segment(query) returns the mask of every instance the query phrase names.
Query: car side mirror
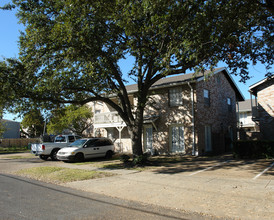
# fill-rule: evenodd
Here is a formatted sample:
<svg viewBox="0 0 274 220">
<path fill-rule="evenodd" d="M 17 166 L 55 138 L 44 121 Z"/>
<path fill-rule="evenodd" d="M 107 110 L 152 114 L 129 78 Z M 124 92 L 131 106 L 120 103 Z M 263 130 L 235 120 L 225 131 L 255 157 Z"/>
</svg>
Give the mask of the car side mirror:
<svg viewBox="0 0 274 220">
<path fill-rule="evenodd" d="M 84 145 L 83 148 L 87 148 L 87 145 Z"/>
</svg>

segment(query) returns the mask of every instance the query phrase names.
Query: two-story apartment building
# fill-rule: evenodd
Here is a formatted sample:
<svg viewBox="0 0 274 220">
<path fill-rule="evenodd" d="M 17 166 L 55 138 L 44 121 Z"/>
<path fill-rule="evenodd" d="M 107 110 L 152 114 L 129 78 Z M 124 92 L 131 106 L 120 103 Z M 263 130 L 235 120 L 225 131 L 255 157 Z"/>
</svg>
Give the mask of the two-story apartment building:
<svg viewBox="0 0 274 220">
<path fill-rule="evenodd" d="M 149 151 L 154 154 L 176 154 L 178 153 L 195 155 L 213 152 L 218 153 L 225 152 L 231 148 L 231 141 L 236 138 L 236 126 L 237 122 L 236 109 L 236 102 L 245 100 L 241 93 L 225 68 L 215 69 L 211 74 L 208 70 L 204 73 L 179 75 L 162 79 L 153 84 L 150 90 L 150 96 L 144 114 L 145 117 L 143 129 L 143 145 L 145 151 Z M 101 103 L 100 113 L 94 114 L 94 128 L 103 131 L 104 135 L 114 140 L 121 151 L 131 151 L 131 141 L 125 124 L 114 110 L 105 104 Z M 133 105 L 137 103 L 134 96 L 137 90 L 137 84 L 127 86 L 129 97 Z"/>
<path fill-rule="evenodd" d="M 274 140 L 274 77 L 270 77 L 272 78 L 267 78 L 260 81 L 254 84 L 249 87 L 249 91 L 251 95 L 252 118 L 252 120 L 256 122 L 259 126 L 258 125 L 257 131 L 260 132 L 262 140 L 263 139 L 270 140 Z"/>
</svg>

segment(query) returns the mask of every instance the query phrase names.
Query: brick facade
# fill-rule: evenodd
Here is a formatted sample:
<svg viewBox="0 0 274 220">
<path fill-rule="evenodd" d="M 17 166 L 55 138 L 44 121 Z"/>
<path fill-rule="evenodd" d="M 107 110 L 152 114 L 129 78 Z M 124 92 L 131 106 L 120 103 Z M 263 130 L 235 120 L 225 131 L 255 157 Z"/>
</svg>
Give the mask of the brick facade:
<svg viewBox="0 0 274 220">
<path fill-rule="evenodd" d="M 211 135 L 212 151 L 218 153 L 229 151 L 231 147 L 231 141 L 235 140 L 236 134 L 236 125 L 237 121 L 236 112 L 236 97 L 235 92 L 228 81 L 224 74 L 218 73 L 209 79 L 205 81 L 201 81 L 197 83 L 197 101 L 195 130 L 197 130 L 197 145 L 200 153 L 206 153 L 205 144 L 205 126 L 211 126 Z M 205 105 L 204 101 L 203 92 L 206 88 L 210 93 L 210 106 Z M 227 101 L 229 97 L 231 101 L 231 108 L 229 108 Z"/>
<path fill-rule="evenodd" d="M 251 89 L 251 93 L 253 93 L 257 96 L 258 110 L 258 116 L 256 119 L 259 123 L 260 132 L 261 134 L 261 138 L 267 140 L 274 140 L 274 78 L 267 80 L 265 80 L 257 86 L 256 87 Z"/>
<path fill-rule="evenodd" d="M 143 136 L 144 150 L 148 148 L 148 144 L 152 145 L 152 152 L 156 154 L 171 154 L 176 153 L 189 154 L 193 154 L 195 149 L 195 153 L 201 154 L 208 153 L 206 148 L 205 127 L 210 128 L 207 133 L 211 139 L 211 145 L 210 152 L 221 153 L 229 150 L 231 141 L 235 139 L 236 135 L 236 125 L 237 121 L 236 114 L 236 97 L 235 88 L 228 79 L 228 74 L 225 70 L 214 74 L 205 81 L 203 75 L 197 81 L 190 78 L 186 81 L 179 84 L 161 87 L 150 90 L 150 96 L 144 114 L 145 118 L 154 117 L 153 122 L 144 120 L 144 132 Z M 170 106 L 170 88 L 180 88 L 182 100 L 179 106 Z M 131 150 L 131 145 L 129 135 L 125 126 L 122 131 L 122 143 L 123 151 Z M 107 136 L 118 142 L 118 131 L 114 128 L 106 128 Z M 210 94 L 210 106 L 205 105 L 204 98 L 204 89 L 208 90 Z M 229 109 L 226 98 L 230 98 L 231 105 Z M 194 111 L 194 129 L 193 128 L 193 118 L 192 111 Z M 153 136 L 147 139 L 148 134 Z M 192 110 L 192 98 L 194 108 Z M 191 91 L 192 87 L 193 93 Z"/>
</svg>

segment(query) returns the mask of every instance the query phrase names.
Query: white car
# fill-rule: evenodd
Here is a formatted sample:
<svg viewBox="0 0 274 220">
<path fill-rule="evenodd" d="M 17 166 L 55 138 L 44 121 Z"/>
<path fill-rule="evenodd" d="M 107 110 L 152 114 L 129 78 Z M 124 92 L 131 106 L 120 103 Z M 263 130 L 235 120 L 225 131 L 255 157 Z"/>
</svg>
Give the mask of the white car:
<svg viewBox="0 0 274 220">
<path fill-rule="evenodd" d="M 68 147 L 63 148 L 57 152 L 57 158 L 58 160 L 67 161 L 74 161 L 78 162 L 83 161 L 86 159 L 101 157 L 111 158 L 114 153 L 114 146 L 111 140 L 106 138 L 91 138 L 87 139 L 81 139 L 77 140 L 74 142 Z"/>
</svg>

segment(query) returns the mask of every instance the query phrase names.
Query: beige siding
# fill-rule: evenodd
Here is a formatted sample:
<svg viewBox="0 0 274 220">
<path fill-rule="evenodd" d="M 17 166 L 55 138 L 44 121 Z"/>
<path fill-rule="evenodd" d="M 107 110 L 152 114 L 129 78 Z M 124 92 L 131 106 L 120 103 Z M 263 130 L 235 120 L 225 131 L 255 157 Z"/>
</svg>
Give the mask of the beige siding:
<svg viewBox="0 0 274 220">
<path fill-rule="evenodd" d="M 262 136 L 262 138 L 270 140 L 274 140 L 274 91 L 274 87 L 273 80 L 269 82 L 267 82 L 261 86 L 260 90 L 258 91 L 257 96 L 260 120 L 260 129 Z"/>
</svg>

